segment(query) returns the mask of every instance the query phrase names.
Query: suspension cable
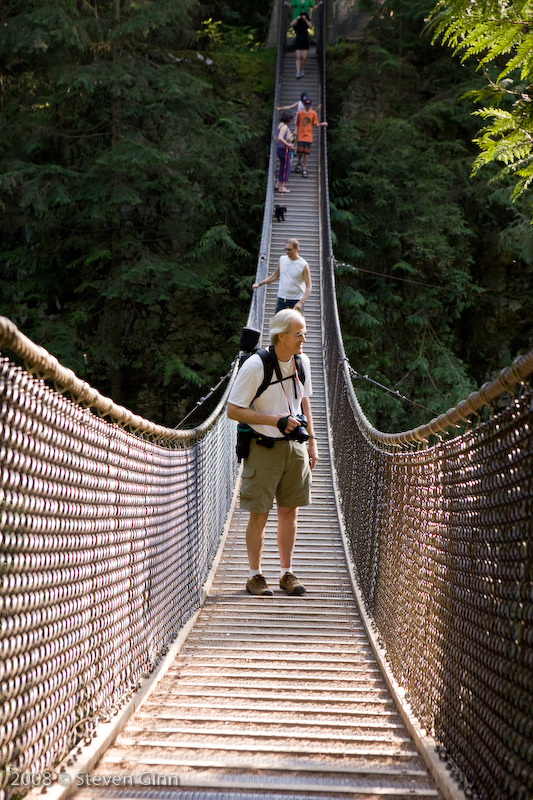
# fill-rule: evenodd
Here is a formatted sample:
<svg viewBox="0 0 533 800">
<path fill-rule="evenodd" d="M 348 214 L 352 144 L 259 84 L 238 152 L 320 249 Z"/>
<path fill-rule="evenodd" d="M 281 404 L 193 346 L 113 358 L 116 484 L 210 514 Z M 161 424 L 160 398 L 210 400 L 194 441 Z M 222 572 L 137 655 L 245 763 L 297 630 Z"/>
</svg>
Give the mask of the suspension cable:
<svg viewBox="0 0 533 800">
<path fill-rule="evenodd" d="M 195 404 L 194 408 L 189 411 L 185 417 L 181 421 L 177 423 L 175 427 L 176 429 L 180 427 L 197 409 L 210 399 L 213 395 L 223 383 L 225 381 L 231 376 L 234 366 L 234 362 L 232 362 L 231 368 L 225 375 L 220 378 L 218 382 L 215 386 L 210 388 L 208 393 L 203 397 L 199 398 L 199 399 Z"/>
<path fill-rule="evenodd" d="M 347 365 L 347 367 L 351 375 L 355 379 L 360 379 L 365 380 L 397 398 L 397 399 L 405 401 L 430 413 L 435 417 L 437 413 L 419 403 L 410 399 L 404 395 L 403 395 L 397 390 L 393 390 L 387 387 L 366 375 L 363 375 L 357 372 L 349 363 L 347 359 L 344 359 Z"/>
<path fill-rule="evenodd" d="M 353 266 L 345 262 L 338 261 L 337 259 L 333 258 L 334 265 L 335 269 L 339 267 L 344 267 L 356 272 L 362 272 L 393 280 L 404 282 L 426 287 L 442 290 L 443 287 L 412 279 L 395 276 L 384 273 Z"/>
<path fill-rule="evenodd" d="M 331 261 L 333 262 L 334 268 L 343 267 L 354 272 L 360 272 L 384 278 L 390 280 L 413 284 L 415 285 L 442 290 L 442 286 L 437 285 L 389 274 L 354 266 L 345 262 L 339 261 L 332 256 Z M 512 300 L 516 300 L 521 299 L 509 295 L 493 294 L 478 286 L 473 286 L 471 289 L 486 298 L 494 298 Z"/>
</svg>

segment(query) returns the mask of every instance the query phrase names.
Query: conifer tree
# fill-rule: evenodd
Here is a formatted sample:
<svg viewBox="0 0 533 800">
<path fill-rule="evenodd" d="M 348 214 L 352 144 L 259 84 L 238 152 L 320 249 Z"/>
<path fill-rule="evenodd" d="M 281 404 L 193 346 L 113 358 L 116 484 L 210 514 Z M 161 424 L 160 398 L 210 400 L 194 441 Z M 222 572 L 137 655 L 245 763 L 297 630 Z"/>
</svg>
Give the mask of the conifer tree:
<svg viewBox="0 0 533 800">
<path fill-rule="evenodd" d="M 164 385 L 179 381 L 167 421 L 173 424 L 182 416 L 175 407 L 180 397 L 190 396 L 191 386 L 213 381 L 231 359 L 217 366 L 212 339 L 224 325 L 232 325 L 231 313 L 223 321 L 207 309 L 216 305 L 216 294 L 234 296 L 239 275 L 234 262 L 247 254 L 232 232 L 239 223 L 236 197 L 246 203 L 264 174 L 243 165 L 251 135 L 245 107 L 215 96 L 210 81 L 217 76 L 197 57 L 195 29 L 201 17 L 197 0 L 140 0 L 134 4 L 116 0 L 82 3 L 75 0 L 5 0 L 0 13 L 0 104 L 0 269 L 3 278 L 0 312 L 12 317 L 23 330 L 117 401 L 128 404 L 134 393 L 135 411 L 160 418 L 166 410 L 139 403 L 139 392 L 151 397 L 156 383 L 164 396 Z M 195 322 L 199 308 L 206 309 L 207 323 Z M 220 336 L 228 349 L 227 330 Z M 247 182 L 238 187 L 246 171 Z"/>
<path fill-rule="evenodd" d="M 446 47 L 432 47 L 424 22 L 432 10 L 433 0 L 384 0 L 357 45 L 342 43 L 328 51 L 328 146 L 332 229 L 337 264 L 336 279 L 345 348 L 351 364 L 360 372 L 438 414 L 445 411 L 531 346 L 531 309 L 533 265 L 531 227 L 522 215 L 524 198 L 512 205 L 507 190 L 496 191 L 481 175 L 470 178 L 476 123 L 464 94 L 484 82 L 472 63 L 461 64 Z M 399 399 L 360 379 L 355 387 L 364 411 L 376 426 L 389 431 L 403 429 L 427 421 L 429 412 Z"/>
</svg>

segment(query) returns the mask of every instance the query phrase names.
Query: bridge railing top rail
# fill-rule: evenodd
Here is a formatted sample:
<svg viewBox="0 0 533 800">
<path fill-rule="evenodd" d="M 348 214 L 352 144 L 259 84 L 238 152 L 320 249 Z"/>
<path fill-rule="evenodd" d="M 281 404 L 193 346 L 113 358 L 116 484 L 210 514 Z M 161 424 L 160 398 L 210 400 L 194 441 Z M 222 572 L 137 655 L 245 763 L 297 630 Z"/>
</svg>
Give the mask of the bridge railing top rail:
<svg viewBox="0 0 533 800">
<path fill-rule="evenodd" d="M 344 370 L 346 387 L 361 430 L 373 444 L 386 448 L 410 448 L 424 445 L 441 436 L 456 432 L 475 418 L 480 418 L 480 411 L 486 407 L 491 407 L 497 398 L 506 393 L 514 396 L 521 385 L 525 384 L 533 373 L 533 349 L 526 354 L 518 357 L 510 365 L 502 370 L 496 378 L 486 383 L 455 406 L 430 421 L 415 428 L 400 433 L 386 433 L 375 428 L 369 421 L 361 408 L 351 381 L 352 370 L 344 353 L 340 354 L 339 364 Z"/>
<path fill-rule="evenodd" d="M 228 385 L 215 409 L 199 426 L 189 429 L 176 429 L 157 424 L 136 414 L 103 395 L 88 383 L 80 378 L 70 369 L 65 367 L 44 348 L 36 344 L 23 334 L 12 321 L 5 317 L 0 316 L 0 349 L 6 348 L 22 360 L 27 371 L 39 378 L 51 382 L 58 391 L 69 394 L 78 403 L 86 408 L 90 408 L 100 416 L 105 417 L 136 434 L 169 446 L 186 446 L 203 437 L 214 425 L 223 411 L 237 367 L 235 362 Z"/>
</svg>

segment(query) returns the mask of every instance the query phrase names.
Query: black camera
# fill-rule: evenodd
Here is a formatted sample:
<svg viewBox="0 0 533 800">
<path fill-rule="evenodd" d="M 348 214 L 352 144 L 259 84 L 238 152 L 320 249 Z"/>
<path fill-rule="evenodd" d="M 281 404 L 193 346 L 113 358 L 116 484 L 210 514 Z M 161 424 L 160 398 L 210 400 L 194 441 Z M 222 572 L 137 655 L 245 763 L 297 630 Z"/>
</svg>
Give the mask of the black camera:
<svg viewBox="0 0 533 800">
<path fill-rule="evenodd" d="M 280 431 L 286 438 L 294 440 L 300 443 L 308 442 L 309 436 L 305 429 L 307 426 L 307 419 L 305 415 L 300 414 L 293 417 L 301 423 L 298 426 L 288 433 L 285 432 L 289 417 L 283 417 L 277 421 L 277 426 Z"/>
<path fill-rule="evenodd" d="M 258 329 L 251 327 L 244 327 L 242 330 L 239 342 L 239 350 L 249 354 L 256 352 L 259 347 L 259 341 L 261 333 Z"/>
</svg>

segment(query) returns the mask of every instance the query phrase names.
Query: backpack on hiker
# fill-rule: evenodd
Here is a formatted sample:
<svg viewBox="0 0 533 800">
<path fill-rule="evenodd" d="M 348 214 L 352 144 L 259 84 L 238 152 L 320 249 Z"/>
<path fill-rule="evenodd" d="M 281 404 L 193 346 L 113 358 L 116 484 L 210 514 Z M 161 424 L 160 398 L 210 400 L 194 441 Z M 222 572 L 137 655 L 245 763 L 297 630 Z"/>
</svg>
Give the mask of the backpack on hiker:
<svg viewBox="0 0 533 800">
<path fill-rule="evenodd" d="M 270 386 L 283 381 L 279 365 L 273 344 L 266 349 L 259 348 L 260 331 L 254 328 L 245 327 L 242 331 L 239 343 L 240 354 L 239 359 L 239 369 L 250 356 L 256 354 L 262 359 L 264 374 L 263 380 L 257 390 L 252 403 Z M 273 446 L 275 440 L 265 436 L 255 434 L 249 424 L 238 422 L 237 427 L 237 435 L 236 454 L 239 462 L 248 457 L 251 437 L 255 435 L 259 444 L 268 447 Z M 294 356 L 298 378 L 303 385 L 305 381 L 305 374 L 302 362 L 299 356 Z M 275 372 L 276 379 L 272 380 Z"/>
</svg>

